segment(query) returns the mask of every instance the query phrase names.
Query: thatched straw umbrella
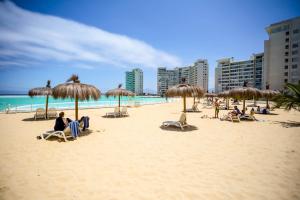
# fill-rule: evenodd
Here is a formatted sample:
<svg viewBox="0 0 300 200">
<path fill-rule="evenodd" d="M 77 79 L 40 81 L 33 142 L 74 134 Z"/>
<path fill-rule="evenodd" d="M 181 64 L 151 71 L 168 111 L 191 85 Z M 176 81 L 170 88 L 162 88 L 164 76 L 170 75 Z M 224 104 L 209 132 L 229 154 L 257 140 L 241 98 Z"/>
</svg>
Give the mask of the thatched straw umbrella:
<svg viewBox="0 0 300 200">
<path fill-rule="evenodd" d="M 183 112 L 186 112 L 186 97 L 199 97 L 203 96 L 203 92 L 202 88 L 201 88 L 197 86 L 193 86 L 185 83 L 185 79 L 183 77 L 182 81 L 182 84 L 179 84 L 170 88 L 166 91 L 166 96 L 169 97 L 183 97 Z"/>
<path fill-rule="evenodd" d="M 262 94 L 260 90 L 252 87 L 247 87 L 247 82 L 244 82 L 244 83 L 243 87 L 237 88 L 235 88 L 229 91 L 229 95 L 234 98 L 241 99 L 243 100 L 243 109 L 245 112 L 245 100 L 249 98 L 258 98 L 262 96 Z"/>
<path fill-rule="evenodd" d="M 60 84 L 53 88 L 53 97 L 56 98 L 64 98 L 62 99 L 68 98 L 75 99 L 75 117 L 77 121 L 78 119 L 78 100 L 82 100 L 82 101 L 91 99 L 92 98 L 95 100 L 99 99 L 99 98 L 101 94 L 100 90 L 98 89 L 94 86 L 80 83 L 79 79 L 77 75 L 72 75 L 67 81 L 66 83 Z"/>
<path fill-rule="evenodd" d="M 218 95 L 216 96 L 221 97 L 226 99 L 226 108 L 229 109 L 229 99 L 230 95 L 229 97 L 229 91 L 227 90 L 228 91 L 224 91 L 218 94 Z"/>
<path fill-rule="evenodd" d="M 117 95 L 118 97 L 118 106 L 120 109 L 120 102 L 121 96 L 132 96 L 136 95 L 132 92 L 125 89 L 120 88 L 122 87 L 122 84 L 119 84 L 118 88 L 107 91 L 106 94 L 107 97 L 112 96 L 116 97 Z"/>
<path fill-rule="evenodd" d="M 34 88 L 30 90 L 29 90 L 28 94 L 30 97 L 37 96 L 46 96 L 46 105 L 45 103 L 46 110 L 45 108 L 46 112 L 46 117 L 47 119 L 48 109 L 48 103 L 49 95 L 52 95 L 52 90 L 50 84 L 51 81 L 49 80 L 48 79 L 46 87 L 42 87 Z"/>
<path fill-rule="evenodd" d="M 212 102 L 213 100 L 213 98 L 218 96 L 214 93 L 208 93 L 208 92 L 203 95 L 206 97 L 208 98 L 206 99 L 211 98 L 212 98 Z"/>
<path fill-rule="evenodd" d="M 269 103 L 269 99 L 270 99 L 275 96 L 279 94 L 280 92 L 274 90 L 270 90 L 269 87 L 269 85 L 266 85 L 266 90 L 262 90 L 261 93 L 262 93 L 262 97 L 266 98 L 266 108 L 270 109 L 268 108 L 270 108 Z"/>
</svg>

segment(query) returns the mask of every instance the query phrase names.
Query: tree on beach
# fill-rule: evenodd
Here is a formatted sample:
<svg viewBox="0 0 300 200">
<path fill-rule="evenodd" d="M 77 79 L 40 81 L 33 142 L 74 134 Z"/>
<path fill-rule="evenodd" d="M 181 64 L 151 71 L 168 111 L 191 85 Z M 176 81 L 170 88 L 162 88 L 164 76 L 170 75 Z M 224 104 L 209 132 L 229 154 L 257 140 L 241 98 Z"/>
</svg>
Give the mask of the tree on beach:
<svg viewBox="0 0 300 200">
<path fill-rule="evenodd" d="M 297 84 L 287 83 L 285 87 L 286 89 L 286 90 L 274 97 L 273 100 L 276 104 L 275 107 L 278 108 L 282 106 L 285 107 L 286 110 L 289 110 L 294 109 L 300 111 L 300 83 Z"/>
</svg>

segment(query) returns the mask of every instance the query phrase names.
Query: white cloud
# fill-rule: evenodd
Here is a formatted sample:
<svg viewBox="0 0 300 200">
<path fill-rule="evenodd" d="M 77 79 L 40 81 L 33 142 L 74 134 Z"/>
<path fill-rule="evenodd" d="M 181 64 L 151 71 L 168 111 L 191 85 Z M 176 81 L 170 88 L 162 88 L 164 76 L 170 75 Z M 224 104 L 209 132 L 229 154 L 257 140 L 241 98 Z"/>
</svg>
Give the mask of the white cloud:
<svg viewBox="0 0 300 200">
<path fill-rule="evenodd" d="M 179 58 L 157 49 L 146 43 L 126 36 L 112 33 L 102 30 L 98 28 L 86 25 L 58 17 L 28 11 L 18 7 L 13 3 L 9 1 L 0 2 L 0 59 L 5 59 L 8 66 L 11 62 L 13 66 L 26 64 L 23 59 L 41 63 L 50 61 L 61 62 L 71 62 L 76 63 L 84 68 L 91 68 L 88 66 L 96 66 L 101 63 L 124 67 L 125 66 L 136 66 L 151 67 L 155 68 L 159 66 L 177 66 L 181 64 Z M 9 62 L 6 60 L 13 56 L 13 61 Z"/>
</svg>

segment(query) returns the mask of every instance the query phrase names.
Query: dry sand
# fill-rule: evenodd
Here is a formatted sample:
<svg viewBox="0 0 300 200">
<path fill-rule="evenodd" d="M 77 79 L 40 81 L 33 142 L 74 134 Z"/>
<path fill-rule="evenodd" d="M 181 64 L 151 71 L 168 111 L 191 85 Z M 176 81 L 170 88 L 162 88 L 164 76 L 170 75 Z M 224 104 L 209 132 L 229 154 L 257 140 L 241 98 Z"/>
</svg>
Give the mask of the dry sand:
<svg viewBox="0 0 300 200">
<path fill-rule="evenodd" d="M 130 117 L 124 118 L 103 118 L 103 114 L 114 109 L 80 110 L 79 115 L 88 115 L 91 119 L 90 124 L 91 133 L 76 140 L 67 142 L 60 142 L 56 139 L 49 141 L 36 140 L 36 136 L 44 131 L 52 128 L 55 120 L 39 121 L 30 121 L 34 113 L 0 114 L 0 199 L 24 199 L 28 200 L 43 199 L 80 199 L 84 200 L 97 199 L 127 199 L 132 200 L 149 199 L 153 200 L 218 199 L 223 200 L 262 199 L 283 200 L 300 199 L 300 113 L 295 111 L 287 112 L 280 109 L 275 111 L 276 115 L 255 115 L 261 121 L 233 123 L 216 119 L 201 119 L 202 115 L 206 114 L 212 117 L 213 109 L 200 109 L 202 113 L 187 113 L 188 123 L 195 126 L 184 132 L 160 128 L 162 122 L 166 120 L 178 120 L 182 106 L 182 101 L 165 104 L 144 106 L 136 108 L 129 108 Z M 74 118 L 73 111 L 66 111 L 66 116 Z M 221 115 L 227 111 L 221 111 Z"/>
</svg>

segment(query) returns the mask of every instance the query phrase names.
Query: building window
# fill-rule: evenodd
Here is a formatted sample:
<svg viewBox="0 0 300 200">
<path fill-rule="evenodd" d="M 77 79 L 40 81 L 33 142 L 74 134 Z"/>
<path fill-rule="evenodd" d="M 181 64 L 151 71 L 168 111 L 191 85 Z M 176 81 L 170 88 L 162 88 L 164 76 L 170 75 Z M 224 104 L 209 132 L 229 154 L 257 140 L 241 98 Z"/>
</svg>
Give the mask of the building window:
<svg viewBox="0 0 300 200">
<path fill-rule="evenodd" d="M 289 42 L 289 38 L 287 38 L 286 37 L 285 42 Z"/>
<path fill-rule="evenodd" d="M 288 81 L 288 79 L 284 79 L 284 82 L 287 83 Z"/>
<path fill-rule="evenodd" d="M 288 69 L 288 65 L 284 65 L 286 66 L 283 68 Z"/>
<path fill-rule="evenodd" d="M 294 55 L 298 54 L 298 50 L 294 50 L 293 52 L 292 50 L 292 55 Z"/>
<path fill-rule="evenodd" d="M 289 31 L 288 32 L 287 30 L 286 35 L 289 35 Z"/>
<path fill-rule="evenodd" d="M 292 65 L 292 69 L 297 69 L 298 65 L 297 67 L 297 64 L 293 64 L 295 65 Z"/>
<path fill-rule="evenodd" d="M 299 29 L 295 29 L 294 31 L 293 29 L 293 34 L 295 34 L 299 33 Z"/>
<path fill-rule="evenodd" d="M 287 52 L 285 52 L 285 56 L 288 56 L 290 54 Z"/>
<path fill-rule="evenodd" d="M 288 76 L 288 72 L 285 72 L 284 75 L 287 76 Z"/>
<path fill-rule="evenodd" d="M 298 43 L 294 43 L 292 46 L 292 48 L 297 48 L 298 47 Z"/>
<path fill-rule="evenodd" d="M 292 58 L 292 62 L 297 62 L 299 60 L 298 57 L 294 57 L 296 58 Z"/>
<path fill-rule="evenodd" d="M 288 59 L 285 59 L 286 64 L 288 61 Z"/>
<path fill-rule="evenodd" d="M 285 49 L 289 49 L 289 45 L 285 45 Z"/>
</svg>

